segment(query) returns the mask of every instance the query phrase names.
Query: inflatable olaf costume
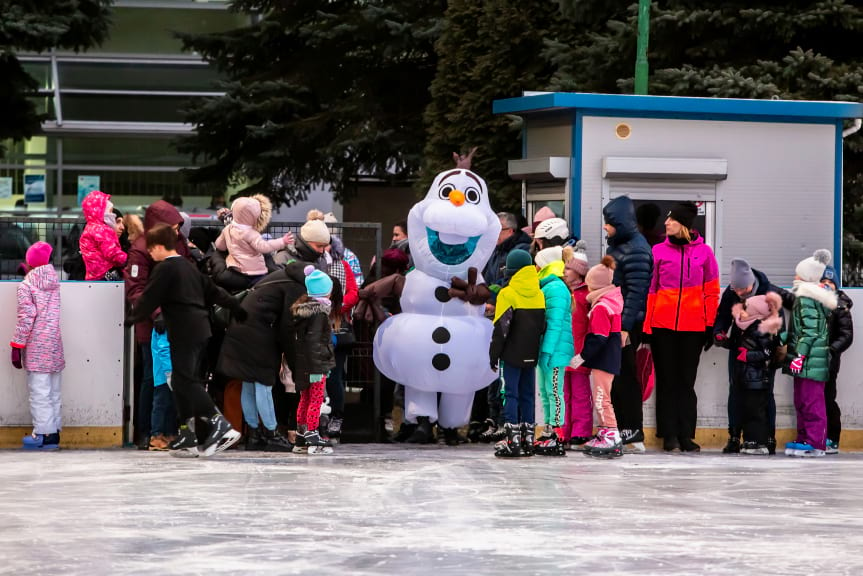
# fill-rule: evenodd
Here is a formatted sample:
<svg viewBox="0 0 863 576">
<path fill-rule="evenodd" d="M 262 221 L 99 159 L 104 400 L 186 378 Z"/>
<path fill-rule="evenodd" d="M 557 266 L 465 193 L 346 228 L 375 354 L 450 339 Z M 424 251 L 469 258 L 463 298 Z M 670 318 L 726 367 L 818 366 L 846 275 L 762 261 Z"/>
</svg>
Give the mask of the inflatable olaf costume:
<svg viewBox="0 0 863 576">
<path fill-rule="evenodd" d="M 413 424 L 423 415 L 444 428 L 456 428 L 468 423 L 475 391 L 485 387 L 498 377 L 489 366 L 489 348 L 493 325 L 484 315 L 484 305 L 470 303 L 451 296 L 450 288 L 454 278 L 467 280 L 469 267 L 482 270 L 496 245 L 501 226 L 497 215 L 491 210 L 485 181 L 468 169 L 457 168 L 438 173 L 424 200 L 413 206 L 408 216 L 409 246 L 416 268 L 407 275 L 400 300 L 402 313 L 388 318 L 376 332 L 373 351 L 375 365 L 387 377 L 405 386 L 405 420 Z"/>
</svg>

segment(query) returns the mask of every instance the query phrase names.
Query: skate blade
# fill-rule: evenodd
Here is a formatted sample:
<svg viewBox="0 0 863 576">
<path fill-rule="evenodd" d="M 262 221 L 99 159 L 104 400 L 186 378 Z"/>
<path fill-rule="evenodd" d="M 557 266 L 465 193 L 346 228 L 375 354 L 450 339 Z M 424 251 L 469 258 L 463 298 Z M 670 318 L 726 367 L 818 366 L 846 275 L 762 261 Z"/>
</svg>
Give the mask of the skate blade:
<svg viewBox="0 0 863 576">
<path fill-rule="evenodd" d="M 333 453 L 333 447 L 329 446 L 312 446 L 308 448 L 308 454 L 313 455 L 327 455 Z"/>
<path fill-rule="evenodd" d="M 294 446 L 292 450 L 292 453 L 297 454 L 307 454 L 308 452 L 308 448 L 304 446 Z"/>
<path fill-rule="evenodd" d="M 200 454 L 197 447 L 193 447 L 191 448 L 183 448 L 175 450 L 170 451 L 171 456 L 179 458 L 197 458 Z"/>
<path fill-rule="evenodd" d="M 646 452 L 645 446 L 643 442 L 636 442 L 632 443 L 623 445 L 623 452 L 627 454 L 642 454 Z"/>
<path fill-rule="evenodd" d="M 241 433 L 236 430 L 230 429 L 216 444 L 216 452 L 221 452 L 226 450 L 236 444 L 242 437 Z"/>
</svg>

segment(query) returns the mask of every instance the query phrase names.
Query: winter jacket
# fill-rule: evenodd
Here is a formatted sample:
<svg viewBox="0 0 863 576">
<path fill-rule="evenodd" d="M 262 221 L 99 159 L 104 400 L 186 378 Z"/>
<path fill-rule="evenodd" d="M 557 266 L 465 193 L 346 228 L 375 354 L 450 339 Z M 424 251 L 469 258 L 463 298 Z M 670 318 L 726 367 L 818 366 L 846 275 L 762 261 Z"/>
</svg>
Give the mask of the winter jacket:
<svg viewBox="0 0 863 576">
<path fill-rule="evenodd" d="M 53 373 L 62 371 L 65 367 L 65 362 L 61 331 L 61 304 L 60 285 L 53 267 L 49 264 L 32 269 L 17 287 L 17 321 L 11 347 L 23 349 L 23 367 L 29 371 L 43 373 Z"/>
<path fill-rule="evenodd" d="M 521 367 L 535 366 L 538 361 L 542 337 L 545 330 L 545 300 L 539 284 L 539 278 L 535 267 L 527 266 L 515 273 L 510 280 L 509 284 L 499 292 L 495 305 L 494 326 L 490 348 L 490 363 L 492 367 L 498 367 L 500 361 L 512 366 Z"/>
<path fill-rule="evenodd" d="M 159 333 L 153 329 L 151 339 L 151 346 L 154 386 L 158 386 L 166 384 L 168 380 L 167 376 L 172 370 L 171 354 L 170 345 L 167 332 Z"/>
<path fill-rule="evenodd" d="M 104 280 L 107 272 L 115 267 L 123 266 L 126 262 L 128 257 L 121 247 L 119 239 L 114 229 L 104 222 L 104 216 L 110 196 L 98 191 L 93 191 L 85 197 L 82 203 L 82 210 L 87 223 L 79 241 L 79 249 L 86 268 L 85 280 Z"/>
<path fill-rule="evenodd" d="M 638 328 L 644 320 L 648 292 L 650 287 L 654 259 L 651 247 L 644 237 L 638 230 L 634 205 L 629 197 L 621 196 L 610 201 L 603 210 L 604 221 L 616 228 L 615 235 L 607 239 L 609 246 L 606 253 L 614 258 L 616 263 L 613 282 L 620 287 L 624 301 L 624 307 L 622 315 L 622 329 L 628 332 Z"/>
<path fill-rule="evenodd" d="M 358 287 L 363 285 L 365 283 L 365 279 L 359 258 L 356 255 L 351 249 L 345 247 L 344 252 L 343 259 L 347 262 L 353 273 L 355 278 L 355 282 Z"/>
<path fill-rule="evenodd" d="M 131 248 L 124 273 L 126 297 L 128 303 L 135 305 L 146 287 L 151 273 L 156 264 L 152 259 L 147 251 L 145 234 L 136 239 Z M 157 224 L 162 223 L 173 225 L 183 223 L 183 219 L 175 207 L 166 201 L 160 200 L 150 205 L 145 212 L 144 223 L 144 231 L 148 231 Z M 135 338 L 137 343 L 148 343 L 151 336 L 152 322 L 149 317 L 135 324 Z M 183 236 L 179 234 L 176 250 L 181 256 L 188 257 L 189 252 L 186 240 Z"/>
<path fill-rule="evenodd" d="M 311 374 L 321 374 L 326 375 L 335 365 L 335 359 L 331 336 L 329 317 L 329 307 L 315 299 L 303 294 L 291 307 L 291 313 L 294 319 L 295 349 L 295 365 L 292 370 L 298 391 L 302 391 L 309 386 Z"/>
<path fill-rule="evenodd" d="M 829 379 L 830 349 L 830 331 L 829 322 L 832 311 L 836 309 L 838 302 L 836 293 L 826 289 L 815 283 L 796 281 L 792 291 L 796 297 L 792 311 L 791 329 L 787 339 L 788 349 L 787 361 L 791 361 L 798 356 L 802 355 L 806 357 L 801 372 L 792 376 L 825 382 Z M 786 374 L 791 372 L 785 367 Z"/>
<path fill-rule="evenodd" d="M 730 327 L 729 342 L 729 350 L 732 355 L 737 355 L 736 349 L 741 333 L 732 316 L 732 308 L 735 304 L 744 302 L 729 285 L 722 293 L 715 319 L 713 334 L 728 334 Z M 776 292 L 782 299 L 784 307 L 789 309 L 793 308 L 794 297 L 791 292 L 775 285 L 771 284 L 765 274 L 753 268 L 752 271 L 756 280 L 753 296 L 763 295 L 769 292 Z"/>
<path fill-rule="evenodd" d="M 772 357 L 776 347 L 779 343 L 778 331 L 782 323 L 781 318 L 776 317 L 775 333 L 770 332 L 764 320 L 755 321 L 744 331 L 740 333 L 738 343 L 731 352 L 735 355 L 734 374 L 735 382 L 744 389 L 753 390 L 760 390 L 769 389 L 771 385 L 771 375 L 774 370 L 771 364 Z M 746 350 L 746 360 L 742 361 L 735 358 L 739 356 L 741 347 Z"/>
<path fill-rule="evenodd" d="M 269 274 L 259 281 L 255 288 L 243 301 L 242 306 L 249 315 L 244 323 L 233 323 L 227 329 L 218 360 L 217 371 L 229 378 L 261 383 L 270 386 L 277 382 L 281 359 L 283 353 L 291 370 L 295 371 L 295 340 L 293 316 L 290 311 L 295 301 L 306 292 L 304 269 L 308 262 L 293 261 L 286 264 L 284 268 Z"/>
<path fill-rule="evenodd" d="M 540 285 L 545 301 L 545 315 L 546 325 L 541 344 L 539 367 L 544 370 L 549 371 L 554 368 L 566 367 L 574 355 L 574 348 L 571 321 L 571 293 L 562 278 L 564 261 L 556 261 L 543 268 L 539 273 Z"/>
<path fill-rule="evenodd" d="M 622 350 L 621 331 L 624 302 L 620 288 L 615 287 L 598 298 L 591 306 L 589 314 L 589 326 L 583 349 L 581 353 L 586 368 L 601 370 L 616 375 L 620 373 Z"/>
<path fill-rule="evenodd" d="M 214 243 L 218 250 L 228 250 L 227 265 L 246 275 L 253 276 L 266 275 L 268 271 L 263 255 L 283 249 L 286 244 L 282 237 L 270 240 L 264 240 L 261 234 L 269 224 L 272 211 L 270 201 L 262 195 L 257 195 L 247 198 L 238 198 L 232 205 L 232 222 L 225 227 Z"/>
<path fill-rule="evenodd" d="M 648 297 L 644 326 L 644 332 L 650 334 L 653 327 L 685 332 L 703 332 L 714 324 L 718 306 L 720 288 L 717 262 L 712 250 L 694 231 L 692 241 L 684 244 L 677 244 L 669 238 L 653 247 L 654 267 Z"/>
<path fill-rule="evenodd" d="M 589 291 L 587 285 L 583 283 L 575 288 L 572 292 L 572 297 L 574 301 L 574 305 L 571 314 L 571 319 L 574 349 L 575 354 L 580 354 L 584 348 L 584 344 L 589 328 L 589 304 L 587 298 Z M 574 370 L 568 366 L 566 370 L 584 373 L 588 373 L 591 371 L 583 365 Z"/>
<path fill-rule="evenodd" d="M 830 316 L 830 376 L 835 377 L 839 373 L 841 362 L 841 354 L 850 347 L 853 342 L 853 321 L 851 313 L 852 301 L 843 290 L 836 291 L 838 303 L 837 307 Z"/>
<path fill-rule="evenodd" d="M 519 249 L 530 252 L 531 239 L 527 234 L 520 230 L 515 230 L 514 234 L 496 246 L 490 258 L 482 272 L 484 281 L 489 285 L 495 284 L 503 287 L 505 276 L 505 265 L 507 256 L 512 250 Z"/>
</svg>

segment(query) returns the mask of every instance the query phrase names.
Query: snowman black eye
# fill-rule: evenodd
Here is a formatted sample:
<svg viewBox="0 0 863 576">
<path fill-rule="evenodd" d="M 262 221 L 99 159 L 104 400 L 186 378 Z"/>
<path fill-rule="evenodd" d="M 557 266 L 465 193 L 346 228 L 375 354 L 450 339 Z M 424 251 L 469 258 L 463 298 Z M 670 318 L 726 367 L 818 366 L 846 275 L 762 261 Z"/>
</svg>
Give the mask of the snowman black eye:
<svg viewBox="0 0 863 576">
<path fill-rule="evenodd" d="M 468 187 L 465 191 L 465 197 L 467 201 L 472 204 L 477 204 L 480 202 L 481 194 L 477 189 L 472 187 Z"/>
<path fill-rule="evenodd" d="M 448 200 L 450 193 L 456 188 L 451 184 L 443 184 L 439 190 L 439 195 L 441 199 Z"/>
</svg>

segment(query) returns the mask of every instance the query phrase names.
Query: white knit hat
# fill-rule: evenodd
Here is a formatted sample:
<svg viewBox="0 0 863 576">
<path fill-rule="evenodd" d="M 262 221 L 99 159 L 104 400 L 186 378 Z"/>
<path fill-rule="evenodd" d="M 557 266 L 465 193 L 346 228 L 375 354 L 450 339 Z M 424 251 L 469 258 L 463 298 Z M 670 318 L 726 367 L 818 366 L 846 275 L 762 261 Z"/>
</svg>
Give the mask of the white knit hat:
<svg viewBox="0 0 863 576">
<path fill-rule="evenodd" d="M 796 275 L 802 280 L 806 282 L 819 282 L 822 277 L 826 267 L 830 262 L 832 258 L 831 251 L 824 249 L 819 249 L 814 252 L 813 256 L 805 259 L 798 263 L 795 269 Z"/>
<path fill-rule="evenodd" d="M 330 233 L 325 223 L 321 220 L 310 220 L 303 225 L 300 230 L 300 237 L 307 242 L 314 242 L 324 244 L 330 244 Z"/>
<path fill-rule="evenodd" d="M 535 257 L 534 260 L 537 266 L 541 269 L 558 260 L 562 261 L 562 246 L 556 246 L 544 249 L 538 252 Z"/>
</svg>

